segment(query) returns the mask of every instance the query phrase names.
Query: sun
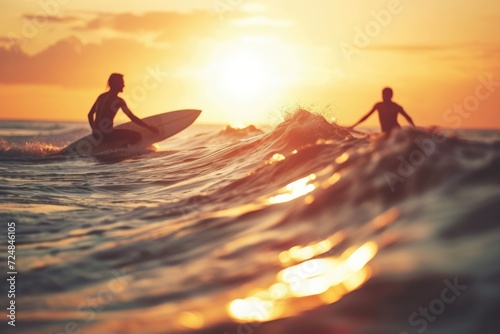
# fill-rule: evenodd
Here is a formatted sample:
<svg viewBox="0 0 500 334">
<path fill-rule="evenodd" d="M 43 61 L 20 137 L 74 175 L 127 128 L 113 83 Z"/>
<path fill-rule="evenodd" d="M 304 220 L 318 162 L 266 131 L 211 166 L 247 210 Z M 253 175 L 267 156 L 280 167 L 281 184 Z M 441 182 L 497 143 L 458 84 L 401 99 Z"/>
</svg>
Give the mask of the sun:
<svg viewBox="0 0 500 334">
<path fill-rule="evenodd" d="M 267 35 L 258 36 L 250 35 L 235 39 L 230 39 L 218 41 L 206 48 L 207 52 L 200 73 L 200 80 L 203 97 L 210 109 L 212 114 L 230 124 L 249 125 L 275 124 L 276 120 L 280 118 L 283 108 L 295 97 L 289 93 L 296 90 L 299 84 L 303 82 L 304 67 L 303 54 L 293 45 L 286 42 L 275 36 Z"/>
<path fill-rule="evenodd" d="M 221 95 L 235 99 L 243 100 L 261 97 L 273 87 L 277 84 L 278 77 L 272 66 L 272 60 L 257 52 L 247 50 L 243 51 L 232 50 L 214 60 L 211 65 L 211 76 L 212 83 Z"/>
<path fill-rule="evenodd" d="M 212 99 L 216 100 L 222 112 L 227 115 L 226 120 L 231 124 L 245 124 L 266 123 L 271 109 L 281 98 L 286 83 L 283 74 L 283 59 L 263 48 L 253 47 L 238 47 L 233 44 L 226 44 L 211 55 L 208 59 L 207 71 L 205 76 L 207 93 Z"/>
<path fill-rule="evenodd" d="M 234 54 L 223 63 L 221 63 L 218 82 L 221 90 L 237 98 L 248 98 L 255 97 L 263 93 L 269 89 L 274 79 L 272 70 L 267 62 L 255 55 L 243 54 Z"/>
</svg>

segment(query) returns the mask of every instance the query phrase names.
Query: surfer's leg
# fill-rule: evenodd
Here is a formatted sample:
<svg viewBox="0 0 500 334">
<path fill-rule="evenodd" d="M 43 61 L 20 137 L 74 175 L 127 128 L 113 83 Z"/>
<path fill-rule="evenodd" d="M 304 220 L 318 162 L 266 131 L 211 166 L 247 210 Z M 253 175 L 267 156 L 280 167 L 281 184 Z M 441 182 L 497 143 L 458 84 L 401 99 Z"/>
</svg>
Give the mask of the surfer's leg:
<svg viewBox="0 0 500 334">
<path fill-rule="evenodd" d="M 117 141 L 127 140 L 132 145 L 136 144 L 140 141 L 142 137 L 140 133 L 132 130 L 120 129 L 114 129 L 111 133 L 106 136 L 106 140 Z"/>
</svg>

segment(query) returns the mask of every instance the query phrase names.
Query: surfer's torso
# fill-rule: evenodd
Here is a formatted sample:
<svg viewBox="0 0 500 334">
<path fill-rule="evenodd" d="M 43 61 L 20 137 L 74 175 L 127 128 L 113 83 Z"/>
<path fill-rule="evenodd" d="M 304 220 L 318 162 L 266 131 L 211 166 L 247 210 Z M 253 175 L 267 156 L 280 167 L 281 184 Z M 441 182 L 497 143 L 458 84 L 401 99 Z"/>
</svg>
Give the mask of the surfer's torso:
<svg viewBox="0 0 500 334">
<path fill-rule="evenodd" d="M 378 103 L 375 107 L 378 111 L 380 123 L 381 124 L 382 132 L 391 132 L 395 128 L 401 128 L 397 120 L 398 113 L 402 112 L 403 110 L 401 106 L 391 101 L 383 102 Z"/>
<path fill-rule="evenodd" d="M 115 116 L 118 111 L 124 104 L 123 99 L 109 92 L 107 92 L 100 95 L 99 96 L 94 104 L 93 108 L 96 114 L 94 124 L 94 129 L 97 129 L 105 133 L 113 130 L 113 124 Z"/>
</svg>

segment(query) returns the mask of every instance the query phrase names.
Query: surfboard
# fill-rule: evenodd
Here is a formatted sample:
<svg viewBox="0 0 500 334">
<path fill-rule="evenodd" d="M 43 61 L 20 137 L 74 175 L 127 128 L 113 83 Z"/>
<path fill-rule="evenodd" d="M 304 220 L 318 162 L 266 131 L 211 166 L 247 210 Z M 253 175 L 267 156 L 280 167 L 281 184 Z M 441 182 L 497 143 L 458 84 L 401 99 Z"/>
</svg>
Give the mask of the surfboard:
<svg viewBox="0 0 500 334">
<path fill-rule="evenodd" d="M 66 155 L 89 156 L 103 154 L 107 152 L 127 147 L 127 149 L 140 148 L 144 148 L 156 143 L 164 140 L 180 132 L 192 124 L 198 117 L 201 113 L 201 110 L 189 109 L 172 111 L 144 118 L 142 120 L 158 129 L 159 133 L 158 135 L 145 128 L 132 122 L 121 124 L 115 127 L 115 129 L 126 129 L 136 131 L 140 133 L 142 137 L 140 142 L 133 146 L 127 146 L 127 141 L 104 141 L 102 136 L 97 135 L 97 138 L 90 134 L 74 142 L 62 150 L 60 154 Z"/>
</svg>

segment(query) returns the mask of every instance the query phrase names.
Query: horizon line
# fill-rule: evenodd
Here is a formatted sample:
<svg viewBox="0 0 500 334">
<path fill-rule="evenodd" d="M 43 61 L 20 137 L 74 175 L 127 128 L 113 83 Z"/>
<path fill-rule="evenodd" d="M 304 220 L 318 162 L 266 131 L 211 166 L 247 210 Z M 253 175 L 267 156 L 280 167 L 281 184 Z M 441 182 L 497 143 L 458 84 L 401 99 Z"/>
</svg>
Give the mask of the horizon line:
<svg viewBox="0 0 500 334">
<path fill-rule="evenodd" d="M 67 120 L 61 119 L 57 120 L 53 119 L 28 119 L 0 118 L 0 121 L 25 122 L 58 122 L 77 123 L 88 124 L 88 121 L 82 120 Z M 427 128 L 432 127 L 437 127 L 446 130 L 472 130 L 495 131 L 500 131 L 500 127 L 490 128 L 484 128 L 474 127 L 468 128 L 464 127 L 456 128 L 449 128 L 438 125 L 426 125 L 418 126 L 417 127 Z M 228 123 L 206 122 L 201 123 L 193 123 L 193 125 L 212 125 L 233 126 Z M 252 125 L 263 126 L 271 126 L 270 124 L 262 123 L 258 123 L 254 124 L 252 123 L 247 125 L 248 126 Z M 359 128 L 372 129 L 377 128 L 378 126 L 362 126 Z M 124 123 L 118 123 L 119 125 Z M 340 125 L 338 126 L 345 127 Z M 405 127 L 406 125 L 401 126 Z"/>
</svg>

